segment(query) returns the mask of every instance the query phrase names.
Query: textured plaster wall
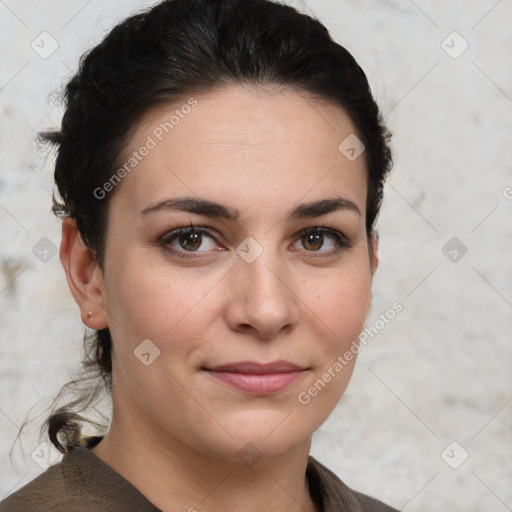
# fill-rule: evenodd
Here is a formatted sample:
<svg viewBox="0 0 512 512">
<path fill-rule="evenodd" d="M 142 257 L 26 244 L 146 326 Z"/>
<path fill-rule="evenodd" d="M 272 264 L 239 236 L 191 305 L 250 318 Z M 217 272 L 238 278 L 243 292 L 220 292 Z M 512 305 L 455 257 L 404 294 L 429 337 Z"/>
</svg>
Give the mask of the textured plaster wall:
<svg viewBox="0 0 512 512">
<path fill-rule="evenodd" d="M 505 512 L 512 509 L 512 342 L 512 172 L 512 1 L 370 0 L 314 0 L 289 2 L 314 14 L 326 24 L 335 39 L 349 49 L 364 68 L 394 136 L 395 166 L 389 182 L 380 220 L 380 267 L 374 282 L 373 309 L 367 323 L 378 331 L 361 352 L 350 386 L 336 410 L 315 435 L 311 453 L 337 473 L 349 485 L 405 511 L 441 510 Z M 78 57 L 121 18 L 150 2 L 82 0 L 54 1 L 0 0 L 0 231 L 0 497 L 15 491 L 44 470 L 29 454 L 40 444 L 35 428 L 21 438 L 26 457 L 15 447 L 15 467 L 8 456 L 19 427 L 34 404 L 41 404 L 31 412 L 40 413 L 78 366 L 84 328 L 56 252 L 60 241 L 60 224 L 51 213 L 51 162 L 45 162 L 31 141 L 38 130 L 60 123 L 61 110 L 55 105 L 54 94 L 76 68 Z M 383 326 L 376 321 L 398 300 L 404 309 Z"/>
</svg>

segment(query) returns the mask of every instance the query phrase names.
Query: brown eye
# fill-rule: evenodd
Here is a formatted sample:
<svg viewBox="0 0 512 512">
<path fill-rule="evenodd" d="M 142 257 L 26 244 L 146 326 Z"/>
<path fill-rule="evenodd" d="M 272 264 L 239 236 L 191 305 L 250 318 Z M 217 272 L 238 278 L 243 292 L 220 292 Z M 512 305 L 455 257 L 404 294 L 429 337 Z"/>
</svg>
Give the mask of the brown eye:
<svg viewBox="0 0 512 512">
<path fill-rule="evenodd" d="M 177 256 L 187 258 L 197 257 L 203 254 L 213 252 L 218 245 L 212 235 L 213 229 L 203 227 L 189 226 L 191 227 L 182 228 L 171 231 L 160 238 L 160 244 L 165 250 Z M 190 255 L 186 253 L 197 253 L 197 256 Z M 198 249 L 203 248 L 203 250 Z"/>
<path fill-rule="evenodd" d="M 195 251 L 201 246 L 202 240 L 202 234 L 196 233 L 187 233 L 179 236 L 177 239 L 182 249 Z"/>
<path fill-rule="evenodd" d="M 305 230 L 301 233 L 300 242 L 307 252 L 314 253 L 320 253 L 319 256 L 331 256 L 336 254 L 345 249 L 352 247 L 351 243 L 343 234 L 336 230 L 330 228 L 320 227 L 316 227 Z"/>
<path fill-rule="evenodd" d="M 323 235 L 319 235 L 307 234 L 302 237 L 304 247 L 310 250 L 316 251 L 320 249 L 323 245 L 324 241 L 323 240 Z"/>
</svg>

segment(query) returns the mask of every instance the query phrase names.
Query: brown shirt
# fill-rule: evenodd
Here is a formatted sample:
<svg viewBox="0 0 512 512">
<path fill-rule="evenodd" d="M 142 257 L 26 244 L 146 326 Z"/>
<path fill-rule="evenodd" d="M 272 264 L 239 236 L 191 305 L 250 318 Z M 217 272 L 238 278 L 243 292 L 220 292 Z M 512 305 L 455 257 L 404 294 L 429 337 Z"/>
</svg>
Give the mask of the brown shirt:
<svg viewBox="0 0 512 512">
<path fill-rule="evenodd" d="M 80 446 L 65 454 L 60 462 L 54 465 L 0 503 L 0 512 L 93 512 L 97 511 L 120 512 L 162 512 L 134 487 L 134 486 L 85 446 Z M 308 462 L 306 474 L 311 495 L 320 512 L 399 512 L 379 501 L 351 490 L 331 471 L 310 456 Z"/>
</svg>

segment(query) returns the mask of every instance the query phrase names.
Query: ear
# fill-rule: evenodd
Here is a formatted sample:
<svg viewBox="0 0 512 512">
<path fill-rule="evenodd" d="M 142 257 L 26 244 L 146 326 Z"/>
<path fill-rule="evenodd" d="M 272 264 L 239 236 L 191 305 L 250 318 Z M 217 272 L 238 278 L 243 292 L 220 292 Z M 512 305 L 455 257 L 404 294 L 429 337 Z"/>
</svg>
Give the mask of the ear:
<svg viewBox="0 0 512 512">
<path fill-rule="evenodd" d="M 99 330 L 108 326 L 108 319 L 105 304 L 105 297 L 102 272 L 96 262 L 95 256 L 84 243 L 76 225 L 75 220 L 68 217 L 62 221 L 62 235 L 59 256 L 65 271 L 68 284 L 71 292 L 81 311 L 82 322 L 92 329 Z M 89 311 L 92 315 L 88 316 Z"/>
<path fill-rule="evenodd" d="M 379 235 L 377 231 L 373 231 L 371 237 L 369 250 L 370 262 L 370 268 L 372 276 L 373 277 L 378 267 L 379 260 L 378 255 Z"/>
</svg>

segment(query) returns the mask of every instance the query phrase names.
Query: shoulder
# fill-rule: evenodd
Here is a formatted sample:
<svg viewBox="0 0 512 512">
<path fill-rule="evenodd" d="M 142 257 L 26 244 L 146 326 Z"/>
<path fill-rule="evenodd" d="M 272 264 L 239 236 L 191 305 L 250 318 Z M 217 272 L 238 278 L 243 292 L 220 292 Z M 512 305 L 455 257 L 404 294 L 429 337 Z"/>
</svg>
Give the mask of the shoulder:
<svg viewBox="0 0 512 512">
<path fill-rule="evenodd" d="M 311 456 L 310 455 L 308 465 L 308 475 L 310 483 L 313 487 L 310 491 L 317 496 L 317 500 L 321 502 L 323 507 L 323 512 L 336 512 L 340 510 L 349 510 L 355 512 L 398 512 L 398 510 L 376 499 L 358 492 L 351 489 L 334 473 Z"/>
<path fill-rule="evenodd" d="M 11 495 L 0 503 L 0 512 L 94 512 L 103 510 L 129 512 L 158 512 L 157 508 L 144 497 L 134 486 L 101 460 L 88 448 L 80 446 L 66 453 L 58 464 L 53 465 L 43 473 Z"/>
<path fill-rule="evenodd" d="M 66 505 L 69 510 L 69 493 L 71 489 L 66 488 L 66 480 L 63 473 L 63 466 L 62 461 L 49 468 L 43 473 L 0 502 L 0 512 L 26 512 L 46 510 L 65 510 Z"/>
<path fill-rule="evenodd" d="M 358 502 L 361 506 L 363 512 L 399 512 L 398 510 L 386 504 L 381 501 L 355 491 L 352 491 Z"/>
</svg>

